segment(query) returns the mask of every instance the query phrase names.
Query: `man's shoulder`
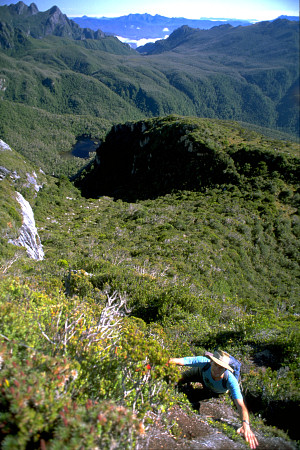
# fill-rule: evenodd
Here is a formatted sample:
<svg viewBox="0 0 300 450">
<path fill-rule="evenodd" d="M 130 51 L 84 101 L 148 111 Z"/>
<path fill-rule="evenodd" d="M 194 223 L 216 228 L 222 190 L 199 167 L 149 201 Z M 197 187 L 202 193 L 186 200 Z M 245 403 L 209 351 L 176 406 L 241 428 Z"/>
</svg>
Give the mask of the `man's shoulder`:
<svg viewBox="0 0 300 450">
<path fill-rule="evenodd" d="M 226 382 L 229 389 L 233 389 L 235 390 L 240 389 L 240 384 L 238 380 L 234 375 L 234 374 L 229 371 L 225 371 L 228 372 L 228 375 L 226 376 L 227 380 Z"/>
<path fill-rule="evenodd" d="M 198 358 L 202 358 L 202 362 L 206 363 L 210 363 L 212 361 L 210 359 L 204 356 Z"/>
<path fill-rule="evenodd" d="M 233 398 L 234 399 L 241 399 L 243 398 L 239 382 L 235 376 L 234 375 L 234 374 L 228 371 L 227 386 L 230 391 Z"/>
<path fill-rule="evenodd" d="M 226 371 L 226 377 L 228 381 L 234 384 L 238 384 L 238 380 L 237 379 L 231 371 L 227 370 Z"/>
</svg>

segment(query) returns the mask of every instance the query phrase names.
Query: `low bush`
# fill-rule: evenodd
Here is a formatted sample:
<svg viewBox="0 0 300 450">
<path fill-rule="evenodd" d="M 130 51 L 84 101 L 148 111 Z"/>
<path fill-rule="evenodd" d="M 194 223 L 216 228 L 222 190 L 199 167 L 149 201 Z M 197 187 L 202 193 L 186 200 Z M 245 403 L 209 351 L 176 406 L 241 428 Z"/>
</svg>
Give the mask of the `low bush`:
<svg viewBox="0 0 300 450">
<path fill-rule="evenodd" d="M 36 291 L 25 283 L 15 280 L 3 279 L 0 285 L 0 306 L 2 311 L 1 336 L 0 417 L 3 448 L 11 448 L 14 435 L 17 448 L 34 448 L 49 444 L 50 448 L 91 447 L 97 445 L 104 449 L 115 445 L 130 449 L 134 439 L 142 428 L 141 421 L 148 410 L 164 411 L 172 401 L 172 387 L 178 376 L 178 371 L 167 365 L 169 355 L 164 343 L 168 339 L 161 328 L 148 327 L 142 320 L 128 317 L 127 298 L 116 293 L 107 296 L 106 302 L 101 305 L 89 299 L 81 300 L 76 296 L 69 298 L 59 292 L 52 297 Z"/>
<path fill-rule="evenodd" d="M 131 412 L 125 408 L 114 403 L 105 402 L 101 403 L 87 401 L 85 405 L 79 405 L 71 398 L 72 384 L 77 375 L 78 366 L 67 359 L 52 358 L 30 349 L 21 349 L 16 345 L 12 345 L 1 342 L 0 347 L 1 368 L 0 383 L 0 436 L 1 448 L 5 449 L 14 448 L 22 449 L 35 448 L 66 449 L 99 447 L 105 449 L 114 446 L 125 448 L 131 448 L 137 435 L 143 431 L 141 421 Z"/>
<path fill-rule="evenodd" d="M 272 424 L 288 432 L 291 438 L 297 440 L 299 436 L 298 429 L 299 404 L 300 400 L 300 387 L 299 374 L 292 372 L 287 365 L 277 370 L 273 370 L 269 367 L 249 372 L 244 378 L 245 396 L 248 407 L 254 412 L 260 414 L 265 418 L 267 422 Z"/>
</svg>

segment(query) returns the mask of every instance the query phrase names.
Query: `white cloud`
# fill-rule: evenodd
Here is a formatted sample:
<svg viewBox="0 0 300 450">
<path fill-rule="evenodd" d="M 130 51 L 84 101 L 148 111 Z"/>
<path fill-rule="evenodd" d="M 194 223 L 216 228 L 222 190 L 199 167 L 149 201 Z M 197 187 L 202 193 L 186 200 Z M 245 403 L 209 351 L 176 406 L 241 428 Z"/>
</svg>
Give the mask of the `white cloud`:
<svg viewBox="0 0 300 450">
<path fill-rule="evenodd" d="M 129 44 L 130 46 L 134 48 L 145 45 L 148 43 L 153 43 L 157 41 L 157 40 L 161 40 L 161 38 L 155 38 L 147 39 L 145 38 L 137 40 L 126 38 L 120 36 L 116 36 L 121 42 Z M 170 35 L 165 35 L 164 39 L 168 38 L 169 36 Z"/>
</svg>

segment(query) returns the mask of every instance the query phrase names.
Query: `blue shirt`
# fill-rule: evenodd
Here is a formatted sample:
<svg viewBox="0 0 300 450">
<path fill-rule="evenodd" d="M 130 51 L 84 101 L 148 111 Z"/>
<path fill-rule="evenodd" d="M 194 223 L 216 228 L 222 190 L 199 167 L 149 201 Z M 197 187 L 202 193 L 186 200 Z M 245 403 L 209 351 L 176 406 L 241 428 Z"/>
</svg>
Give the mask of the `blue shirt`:
<svg viewBox="0 0 300 450">
<path fill-rule="evenodd" d="M 243 399 L 238 382 L 234 375 L 228 370 L 228 379 L 226 384 L 226 388 L 223 387 L 222 379 L 220 380 L 213 380 L 211 373 L 211 366 L 210 368 L 202 373 L 204 383 L 210 390 L 216 393 L 225 393 L 228 389 L 231 394 L 233 399 Z M 195 356 L 193 357 L 185 357 L 183 358 L 185 366 L 189 366 L 202 368 L 211 360 L 207 358 L 202 356 Z"/>
</svg>

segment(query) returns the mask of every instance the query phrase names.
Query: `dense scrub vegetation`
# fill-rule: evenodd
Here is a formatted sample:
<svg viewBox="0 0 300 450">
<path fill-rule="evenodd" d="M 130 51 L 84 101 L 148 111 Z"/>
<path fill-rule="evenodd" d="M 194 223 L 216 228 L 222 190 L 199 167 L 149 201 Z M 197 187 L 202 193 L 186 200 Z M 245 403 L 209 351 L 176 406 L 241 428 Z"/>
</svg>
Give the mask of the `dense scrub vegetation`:
<svg viewBox="0 0 300 450">
<path fill-rule="evenodd" d="M 299 188 L 296 170 L 298 162 L 296 144 L 271 141 L 234 124 L 171 117 L 150 122 L 172 141 L 172 123 L 195 140 L 201 136 L 203 148 L 211 139 L 220 152 L 221 140 L 234 164 L 243 181 L 219 184 L 214 178 L 201 190 L 178 190 L 153 198 L 142 198 L 132 201 L 105 196 L 86 199 L 64 176 L 57 180 L 49 178 L 37 195 L 31 199 L 46 259 L 37 262 L 28 259 L 3 239 L 0 288 L 1 327 L 1 421 L 4 425 L 0 431 L 3 445 L 8 447 L 16 438 L 19 448 L 48 446 L 52 448 L 96 445 L 106 449 L 114 442 L 125 448 L 132 447 L 147 425 L 149 410 L 161 418 L 173 403 L 186 404 L 185 398 L 172 390 L 179 373 L 166 364 L 169 357 L 203 353 L 220 345 L 243 362 L 242 379 L 246 400 L 253 414 L 260 414 L 269 424 L 278 426 L 271 433 L 284 429 L 296 440 L 299 397 L 299 287 L 297 276 L 299 268 Z M 258 415 L 252 422 L 257 429 L 268 431 Z M 127 126 L 134 132 L 134 123 Z M 204 133 L 203 125 L 211 132 Z M 154 134 L 149 137 L 155 143 Z"/>
</svg>

